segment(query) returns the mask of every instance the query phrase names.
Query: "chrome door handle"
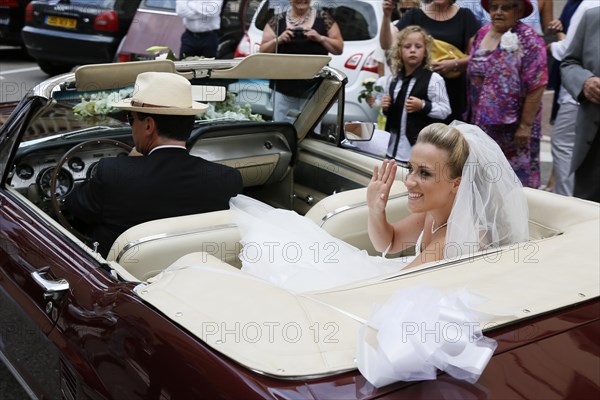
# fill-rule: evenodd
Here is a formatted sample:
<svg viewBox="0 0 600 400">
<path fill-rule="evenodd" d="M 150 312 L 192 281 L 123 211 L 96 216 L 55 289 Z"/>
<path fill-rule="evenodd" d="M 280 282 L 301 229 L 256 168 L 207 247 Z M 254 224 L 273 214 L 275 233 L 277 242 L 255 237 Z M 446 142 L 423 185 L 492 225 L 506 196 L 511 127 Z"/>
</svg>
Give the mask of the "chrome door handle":
<svg viewBox="0 0 600 400">
<path fill-rule="evenodd" d="M 47 273 L 49 269 L 47 266 L 37 271 L 32 272 L 31 275 L 35 281 L 45 292 L 44 297 L 51 297 L 56 299 L 59 295 L 66 291 L 70 288 L 68 281 L 66 279 L 54 280 L 49 280 L 42 277 Z"/>
</svg>

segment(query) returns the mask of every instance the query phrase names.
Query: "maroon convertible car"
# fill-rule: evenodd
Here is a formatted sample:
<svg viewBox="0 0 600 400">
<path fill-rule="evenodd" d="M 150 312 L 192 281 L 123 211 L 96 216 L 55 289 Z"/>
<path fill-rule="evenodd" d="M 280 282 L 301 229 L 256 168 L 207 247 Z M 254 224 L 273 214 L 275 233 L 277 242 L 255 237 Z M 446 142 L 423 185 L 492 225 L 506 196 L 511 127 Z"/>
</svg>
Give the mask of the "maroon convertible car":
<svg viewBox="0 0 600 400">
<path fill-rule="evenodd" d="M 372 123 L 343 124 L 345 75 L 328 66 L 329 57 L 259 54 L 241 60 L 153 61 L 84 66 L 41 83 L 16 104 L 0 104 L 0 357 L 34 399 L 269 399 L 480 398 L 600 398 L 600 204 L 527 188 L 530 241 L 366 279 L 324 290 L 294 293 L 240 270 L 240 234 L 229 210 L 147 222 L 129 229 L 117 239 L 106 258 L 97 253 L 83 226 L 62 210 L 62 199 L 76 186 L 89 179 L 99 158 L 126 155 L 133 140 L 124 114 L 111 106 L 116 100 L 130 96 L 136 75 L 146 70 L 178 72 L 192 81 L 195 99 L 211 103 L 206 114 L 199 116 L 188 145 L 191 154 L 239 168 L 243 178 L 245 195 L 280 209 L 294 210 L 334 236 L 376 256 L 367 235 L 366 187 L 377 158 L 348 143 L 372 137 Z M 390 383 L 376 388 L 357 369 L 359 337 L 374 308 L 401 290 L 424 285 L 446 292 L 465 289 L 488 300 L 476 306 L 480 316 L 472 321 L 499 344 L 479 379 L 472 384 L 441 371 L 434 380 Z M 294 123 L 271 121 L 272 89 L 280 79 L 305 79 L 306 100 L 301 108 L 290 110 Z M 407 214 L 407 192 L 399 172 L 388 206 L 391 219 Z M 319 123 L 332 106 L 337 111 L 337 124 Z"/>
</svg>

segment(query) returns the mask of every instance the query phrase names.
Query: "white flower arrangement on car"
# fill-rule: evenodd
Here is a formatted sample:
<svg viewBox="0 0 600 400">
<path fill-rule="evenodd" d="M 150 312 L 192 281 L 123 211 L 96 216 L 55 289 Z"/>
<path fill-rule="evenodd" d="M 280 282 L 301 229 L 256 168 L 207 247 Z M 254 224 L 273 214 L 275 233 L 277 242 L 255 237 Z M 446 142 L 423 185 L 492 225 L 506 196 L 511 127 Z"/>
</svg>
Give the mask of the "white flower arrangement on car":
<svg viewBox="0 0 600 400">
<path fill-rule="evenodd" d="M 114 106 L 119 100 L 132 97 L 133 91 L 133 87 L 131 87 L 112 92 L 105 91 L 94 93 L 84 95 L 80 97 L 80 102 L 73 106 L 73 110 L 74 114 L 84 117 L 104 116 L 116 111 Z"/>
<path fill-rule="evenodd" d="M 519 49 L 519 39 L 517 35 L 509 30 L 509 31 L 505 32 L 501 37 L 500 44 L 501 49 L 502 49 L 508 52 L 513 52 Z"/>
<path fill-rule="evenodd" d="M 208 108 L 205 113 L 199 115 L 199 120 L 239 120 L 262 121 L 263 119 L 260 114 L 253 114 L 249 103 L 242 105 L 236 102 L 236 94 L 232 92 L 227 92 L 225 101 L 221 102 L 208 102 Z"/>
<path fill-rule="evenodd" d="M 133 87 L 111 92 L 104 91 L 81 96 L 81 101 L 72 107 L 74 114 L 85 118 L 102 116 L 106 116 L 120 111 L 113 106 L 119 100 L 132 97 L 133 93 Z M 236 93 L 228 92 L 224 102 L 208 102 L 209 107 L 205 113 L 199 115 L 199 120 L 238 120 L 263 121 L 262 115 L 252 113 L 250 104 L 239 105 L 236 101 Z"/>
</svg>

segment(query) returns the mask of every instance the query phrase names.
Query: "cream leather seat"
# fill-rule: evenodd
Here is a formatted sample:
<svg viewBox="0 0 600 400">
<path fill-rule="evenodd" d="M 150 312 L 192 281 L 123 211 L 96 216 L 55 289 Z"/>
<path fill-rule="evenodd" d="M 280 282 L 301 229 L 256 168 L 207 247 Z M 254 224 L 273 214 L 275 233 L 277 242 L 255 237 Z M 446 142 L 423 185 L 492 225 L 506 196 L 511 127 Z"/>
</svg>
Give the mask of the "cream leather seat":
<svg viewBox="0 0 600 400">
<path fill-rule="evenodd" d="M 119 236 L 111 248 L 107 260 L 116 262 L 137 279 L 144 281 L 157 274 L 180 258 L 188 254 L 202 252 L 203 256 L 210 255 L 221 261 L 237 268 L 242 267 L 238 255 L 241 249 L 240 236 L 236 225 L 232 223 L 230 210 L 220 211 L 151 221 L 132 227 Z M 367 222 L 366 187 L 334 194 L 322 200 L 309 210 L 306 217 L 311 219 L 333 235 L 359 248 L 368 250 L 371 254 L 376 254 L 368 237 Z M 392 189 L 392 193 L 388 205 L 388 215 L 393 221 L 407 215 L 405 187 L 401 182 L 397 182 Z"/>
<path fill-rule="evenodd" d="M 236 225 L 232 223 L 230 210 L 220 211 L 151 221 L 131 228 L 119 236 L 113 245 L 107 259 L 118 263 L 127 271 L 138 279 L 143 281 L 155 275 L 184 256 L 195 252 L 194 262 L 199 265 L 208 263 L 197 261 L 207 259 L 214 264 L 218 260 L 220 264 L 225 263 L 238 269 L 241 265 L 238 256 L 241 249 L 240 235 Z M 367 250 L 371 255 L 378 255 L 369 239 L 367 228 L 368 209 L 366 203 L 366 187 L 342 192 L 329 196 L 320 201 L 309 210 L 305 217 L 310 219 L 334 236 L 358 248 Z M 562 233 L 561 222 L 552 216 L 561 215 L 555 207 L 568 206 L 568 198 L 563 205 L 561 199 L 552 198 L 550 202 L 540 191 L 526 189 L 530 212 L 530 240 L 536 240 L 551 237 Z M 387 208 L 388 221 L 396 221 L 408 215 L 406 186 L 398 180 L 392 188 Z"/>
<path fill-rule="evenodd" d="M 136 278 L 143 281 L 155 275 L 181 257 L 189 253 L 202 251 L 215 257 L 231 265 L 239 267 L 240 263 L 237 257 L 240 249 L 238 228 L 231 221 L 230 210 L 212 212 L 155 220 L 134 226 L 120 235 L 112 246 L 107 259 L 118 263 Z"/>
<path fill-rule="evenodd" d="M 378 255 L 370 241 L 367 230 L 368 209 L 366 203 L 366 187 L 342 192 L 329 196 L 320 201 L 307 212 L 306 216 L 334 236 L 360 249 L 365 249 L 372 255 Z M 525 189 L 529 210 L 529 240 L 543 239 L 561 234 L 560 221 L 554 221 L 553 216 L 562 215 L 556 207 L 562 203 L 555 198 L 549 198 L 539 191 L 531 189 Z M 402 182 L 396 181 L 391 191 L 386 211 L 389 222 L 397 221 L 410 214 L 407 204 L 407 190 Z"/>
<path fill-rule="evenodd" d="M 369 238 L 367 230 L 368 209 L 366 201 L 366 188 L 360 188 L 334 194 L 323 199 L 316 204 L 307 212 L 306 217 L 312 220 L 332 235 L 358 248 L 367 250 L 370 255 L 381 255 L 374 248 Z M 407 189 L 401 181 L 395 181 L 390 193 L 386 211 L 389 221 L 396 221 L 410 214 L 407 205 Z"/>
</svg>

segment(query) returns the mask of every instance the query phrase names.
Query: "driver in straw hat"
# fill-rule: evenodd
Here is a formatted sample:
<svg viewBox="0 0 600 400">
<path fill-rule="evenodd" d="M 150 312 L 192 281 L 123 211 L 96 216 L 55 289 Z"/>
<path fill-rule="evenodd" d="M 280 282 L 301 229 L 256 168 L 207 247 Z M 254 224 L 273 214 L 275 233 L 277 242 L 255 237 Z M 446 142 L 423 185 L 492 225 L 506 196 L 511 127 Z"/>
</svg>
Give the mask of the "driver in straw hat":
<svg viewBox="0 0 600 400">
<path fill-rule="evenodd" d="M 91 178 L 74 189 L 65 199 L 65 207 L 82 225 L 91 238 L 92 243 L 97 242 L 100 255 L 108 257 L 112 245 L 119 235 L 132 226 L 151 220 L 228 209 L 230 198 L 242 192 L 242 180 L 239 170 L 190 155 L 185 145 L 194 125 L 196 115 L 206 111 L 207 105 L 192 100 L 192 87 L 187 79 L 177 74 L 162 72 L 145 72 L 137 76 L 133 98 L 121 100 L 115 107 L 126 111 L 135 149 L 131 155 L 144 155 L 140 157 L 122 157 L 104 158 L 99 161 Z M 112 249 L 115 253 L 121 249 Z"/>
</svg>

